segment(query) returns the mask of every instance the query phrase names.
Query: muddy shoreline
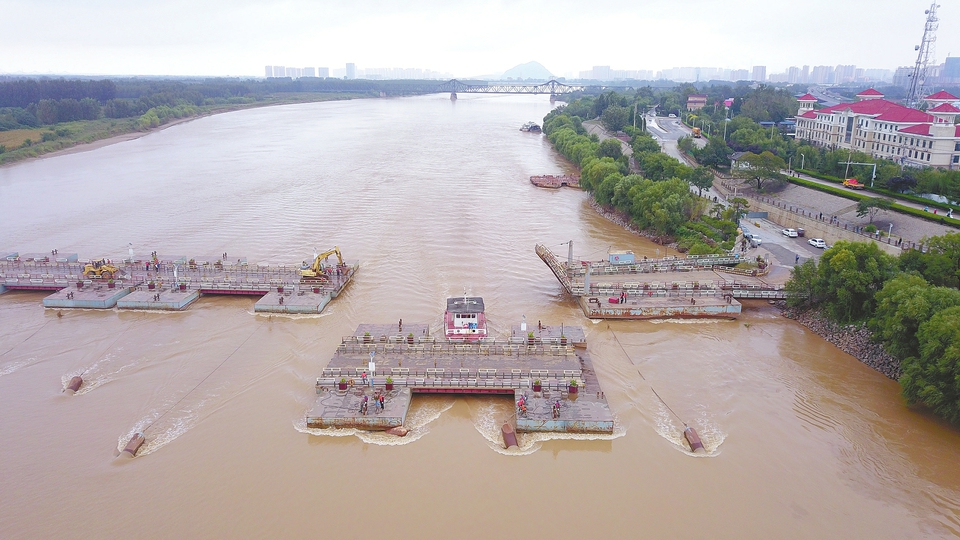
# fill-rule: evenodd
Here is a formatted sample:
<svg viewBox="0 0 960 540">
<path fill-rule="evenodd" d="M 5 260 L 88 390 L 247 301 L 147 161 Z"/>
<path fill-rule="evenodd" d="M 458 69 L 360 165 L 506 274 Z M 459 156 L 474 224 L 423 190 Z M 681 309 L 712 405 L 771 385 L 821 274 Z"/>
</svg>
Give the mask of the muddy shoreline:
<svg viewBox="0 0 960 540">
<path fill-rule="evenodd" d="M 300 100 L 282 101 L 267 103 L 258 103 L 247 105 L 225 107 L 205 112 L 195 116 L 177 119 L 156 127 L 145 130 L 132 131 L 85 143 L 77 143 L 68 147 L 39 155 L 17 160 L 2 164 L 0 168 L 5 168 L 38 160 L 94 150 L 107 146 L 136 139 L 180 124 L 219 114 L 263 107 L 331 101 L 329 98 L 308 101 Z"/>
</svg>

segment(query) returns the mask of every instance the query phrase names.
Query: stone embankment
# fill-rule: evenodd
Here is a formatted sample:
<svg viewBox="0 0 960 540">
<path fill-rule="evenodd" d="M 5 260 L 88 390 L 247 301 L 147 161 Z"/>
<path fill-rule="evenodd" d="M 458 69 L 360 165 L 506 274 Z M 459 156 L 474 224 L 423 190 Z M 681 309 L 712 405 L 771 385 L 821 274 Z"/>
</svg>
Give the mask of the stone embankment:
<svg viewBox="0 0 960 540">
<path fill-rule="evenodd" d="M 780 301 L 780 307 L 785 317 L 795 320 L 851 356 L 892 379 L 898 380 L 902 373 L 900 361 L 886 352 L 881 344 L 873 341 L 871 332 L 864 325 L 841 325 L 833 322 L 817 310 L 797 310 L 788 308 Z"/>
</svg>

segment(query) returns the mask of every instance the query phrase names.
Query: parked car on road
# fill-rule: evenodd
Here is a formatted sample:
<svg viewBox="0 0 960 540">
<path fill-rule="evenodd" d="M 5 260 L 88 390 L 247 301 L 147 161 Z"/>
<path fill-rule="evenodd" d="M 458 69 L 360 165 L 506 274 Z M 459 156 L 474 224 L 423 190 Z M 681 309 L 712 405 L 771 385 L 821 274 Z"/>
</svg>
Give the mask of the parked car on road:
<svg viewBox="0 0 960 540">
<path fill-rule="evenodd" d="M 786 228 L 781 231 L 783 235 L 792 238 L 796 238 L 798 237 L 798 233 L 795 229 L 791 228 Z"/>
<path fill-rule="evenodd" d="M 743 235 L 746 240 L 750 243 L 752 247 L 756 247 L 762 244 L 762 240 L 760 236 L 746 231 Z"/>
<path fill-rule="evenodd" d="M 812 238 L 808 240 L 808 243 L 813 246 L 821 249 L 825 249 L 826 245 L 824 240 L 819 238 Z"/>
</svg>

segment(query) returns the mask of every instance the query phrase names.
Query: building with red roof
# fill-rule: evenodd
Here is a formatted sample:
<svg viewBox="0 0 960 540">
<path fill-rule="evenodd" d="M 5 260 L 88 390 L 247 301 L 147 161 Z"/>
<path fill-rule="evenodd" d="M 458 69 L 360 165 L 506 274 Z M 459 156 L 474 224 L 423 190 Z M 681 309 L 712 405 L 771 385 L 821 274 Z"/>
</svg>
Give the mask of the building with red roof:
<svg viewBox="0 0 960 540">
<path fill-rule="evenodd" d="M 960 169 L 960 129 L 954 124 L 960 110 L 950 103 L 958 99 L 943 90 L 925 99 L 932 108 L 925 112 L 884 99 L 883 94 L 871 88 L 857 94 L 857 101 L 814 110 L 808 101 L 802 102 L 796 118 L 796 137 L 824 147 L 851 149 L 870 154 L 875 157 L 889 159 L 905 165 L 919 167 L 927 166 Z"/>
</svg>

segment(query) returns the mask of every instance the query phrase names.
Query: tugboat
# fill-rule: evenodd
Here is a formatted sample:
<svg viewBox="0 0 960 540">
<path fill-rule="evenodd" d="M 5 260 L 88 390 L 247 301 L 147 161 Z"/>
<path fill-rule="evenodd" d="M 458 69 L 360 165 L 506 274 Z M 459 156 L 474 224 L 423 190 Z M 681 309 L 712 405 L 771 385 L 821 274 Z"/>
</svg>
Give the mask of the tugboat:
<svg viewBox="0 0 960 540">
<path fill-rule="evenodd" d="M 541 133 L 541 127 L 537 124 L 531 121 L 526 123 L 521 126 L 520 131 L 524 132 L 535 133 Z"/>
<path fill-rule="evenodd" d="M 445 337 L 452 341 L 466 341 L 470 342 L 479 340 L 487 336 L 487 331 L 483 299 L 479 297 L 463 297 L 447 298 L 447 306 L 444 316 L 444 325 Z"/>
</svg>

